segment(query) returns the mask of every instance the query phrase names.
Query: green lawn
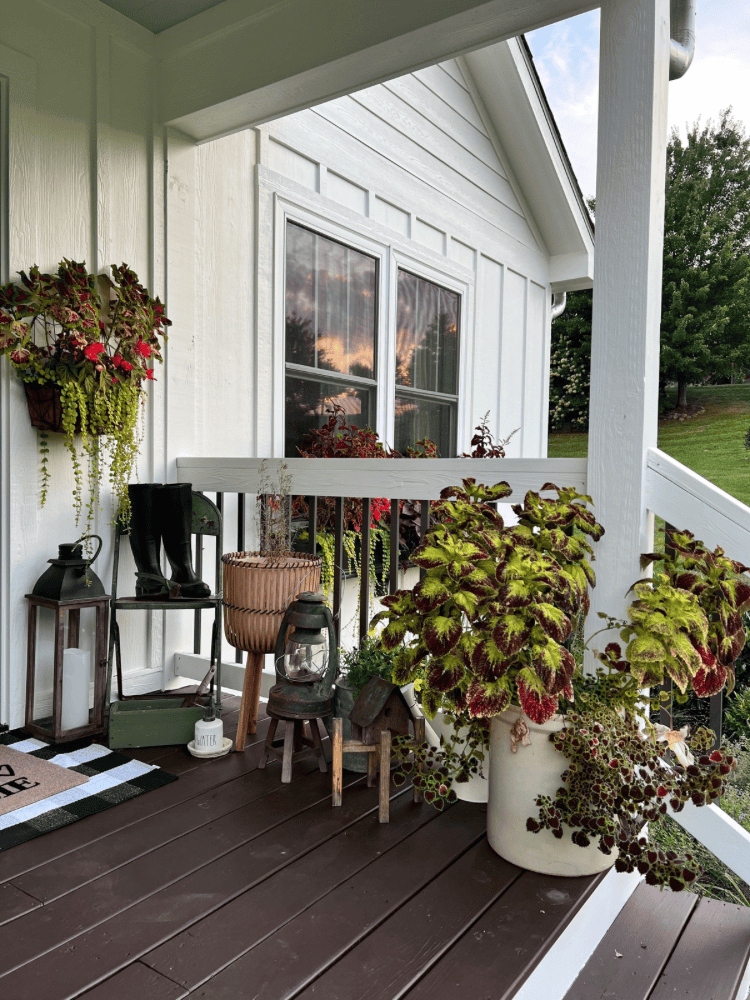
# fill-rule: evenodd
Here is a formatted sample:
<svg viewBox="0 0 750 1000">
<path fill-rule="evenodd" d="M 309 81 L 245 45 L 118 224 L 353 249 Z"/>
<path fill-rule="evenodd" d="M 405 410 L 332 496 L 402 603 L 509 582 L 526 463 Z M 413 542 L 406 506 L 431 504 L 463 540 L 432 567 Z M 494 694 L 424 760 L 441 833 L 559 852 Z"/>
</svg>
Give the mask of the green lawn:
<svg viewBox="0 0 750 1000">
<path fill-rule="evenodd" d="M 657 447 L 741 501 L 750 505 L 750 453 L 744 450 L 744 438 L 750 424 L 750 384 L 731 386 L 714 386 L 692 387 L 688 390 L 688 404 L 697 403 L 705 407 L 705 412 L 683 422 L 673 421 L 660 421 Z M 548 457 L 587 457 L 587 435 L 583 433 L 550 433 Z M 674 394 L 669 401 L 674 404 Z"/>
</svg>

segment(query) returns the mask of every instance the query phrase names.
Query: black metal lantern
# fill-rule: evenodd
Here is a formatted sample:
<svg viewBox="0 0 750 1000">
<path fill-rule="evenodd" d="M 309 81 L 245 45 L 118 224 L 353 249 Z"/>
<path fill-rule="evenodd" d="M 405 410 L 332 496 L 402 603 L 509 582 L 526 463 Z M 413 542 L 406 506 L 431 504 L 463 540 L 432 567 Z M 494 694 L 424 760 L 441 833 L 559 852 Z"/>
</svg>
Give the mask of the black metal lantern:
<svg viewBox="0 0 750 1000">
<path fill-rule="evenodd" d="M 268 714 L 286 719 L 307 719 L 333 715 L 333 683 L 338 667 L 338 653 L 331 612 L 325 605 L 323 595 L 319 593 L 303 592 L 293 601 L 285 613 L 277 638 L 274 655 L 277 684 L 269 691 Z"/>
<path fill-rule="evenodd" d="M 58 558 L 49 560 L 51 566 L 36 582 L 31 593 L 26 595 L 28 607 L 27 675 L 25 729 L 33 735 L 59 742 L 102 733 L 105 727 L 104 714 L 106 698 L 108 596 L 101 582 L 89 568 L 101 549 L 101 539 L 93 535 L 100 543 L 92 559 L 83 558 L 81 542 L 60 544 Z M 52 714 L 49 718 L 34 720 L 34 706 L 37 669 L 37 617 L 39 607 L 51 610 L 54 614 L 52 697 Z M 93 649 L 90 653 L 79 648 L 81 628 L 81 610 L 88 614 L 95 612 Z M 92 655 L 94 684 L 93 709 L 89 709 L 89 695 Z"/>
</svg>

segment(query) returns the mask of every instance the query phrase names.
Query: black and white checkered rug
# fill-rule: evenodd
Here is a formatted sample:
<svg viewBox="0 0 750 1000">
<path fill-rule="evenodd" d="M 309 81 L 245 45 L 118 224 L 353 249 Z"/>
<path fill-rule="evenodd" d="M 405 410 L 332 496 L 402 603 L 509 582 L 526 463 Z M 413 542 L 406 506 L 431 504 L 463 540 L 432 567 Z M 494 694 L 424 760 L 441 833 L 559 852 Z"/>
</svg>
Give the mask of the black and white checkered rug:
<svg viewBox="0 0 750 1000">
<path fill-rule="evenodd" d="M 94 742 L 86 746 L 74 744 L 56 748 L 29 736 L 20 730 L 0 732 L 0 743 L 88 776 L 89 781 L 0 816 L 0 852 L 93 814 L 107 809 L 136 796 L 163 786 L 177 778 L 155 766 L 142 763 Z"/>
</svg>

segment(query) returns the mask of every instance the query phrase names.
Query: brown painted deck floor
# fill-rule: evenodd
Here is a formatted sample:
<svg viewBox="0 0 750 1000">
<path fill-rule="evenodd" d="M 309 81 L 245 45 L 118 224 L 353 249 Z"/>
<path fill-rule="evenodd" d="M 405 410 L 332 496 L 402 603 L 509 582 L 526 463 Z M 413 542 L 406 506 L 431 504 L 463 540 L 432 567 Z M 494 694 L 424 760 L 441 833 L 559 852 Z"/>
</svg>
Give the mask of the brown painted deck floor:
<svg viewBox="0 0 750 1000">
<path fill-rule="evenodd" d="M 182 998 L 269 1000 L 323 998 L 327 1000 L 423 1000 L 500 1000 L 511 997 L 596 886 L 598 878 L 560 879 L 521 871 L 493 854 L 484 837 L 485 816 L 482 808 L 461 803 L 439 816 L 428 806 L 415 806 L 408 791 L 392 796 L 390 825 L 377 823 L 377 792 L 349 775 L 341 809 L 330 808 L 330 775 L 320 774 L 314 761 L 296 763 L 293 783 L 281 786 L 279 763 L 256 768 L 268 722 L 262 721 L 254 745 L 215 761 L 198 761 L 181 748 L 152 748 L 131 753 L 180 776 L 177 782 L 0 854 L 0 996 L 5 1000 L 178 1000 Z M 607 937 L 569 994 L 570 1000 L 605 997 L 633 1000 L 685 995 L 666 990 L 670 956 L 680 966 L 699 964 L 707 935 L 710 955 L 734 965 L 735 983 L 747 958 L 750 912 L 728 907 L 718 924 L 704 905 L 674 904 L 661 921 L 655 915 L 663 901 L 684 898 L 663 894 L 640 905 L 673 931 L 649 931 L 664 953 L 638 947 L 635 971 L 609 961 Z M 623 913 L 618 930 L 631 944 L 643 929 L 642 916 Z M 225 733 L 232 736 L 240 700 L 226 699 Z M 726 1000 L 731 992 L 690 993 L 701 1000 Z M 690 938 L 693 915 L 702 910 L 704 919 Z M 560 1000 L 552 982 L 548 1000 Z"/>
</svg>

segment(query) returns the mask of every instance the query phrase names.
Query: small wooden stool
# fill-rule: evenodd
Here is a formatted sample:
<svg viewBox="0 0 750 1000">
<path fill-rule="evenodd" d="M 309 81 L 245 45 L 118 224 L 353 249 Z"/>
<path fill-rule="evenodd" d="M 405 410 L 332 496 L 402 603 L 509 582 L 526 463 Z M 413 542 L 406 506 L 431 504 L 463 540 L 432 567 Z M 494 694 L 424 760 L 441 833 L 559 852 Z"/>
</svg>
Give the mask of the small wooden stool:
<svg viewBox="0 0 750 1000">
<path fill-rule="evenodd" d="M 268 758 L 272 755 L 282 760 L 282 770 L 281 779 L 282 783 L 291 783 L 292 765 L 295 758 L 308 749 L 312 749 L 317 757 L 320 771 L 327 772 L 327 765 L 321 743 L 320 733 L 317 720 L 323 715 L 307 716 L 303 718 L 284 718 L 268 712 L 271 722 L 258 767 L 265 768 Z M 280 721 L 286 722 L 282 749 L 280 740 L 273 742 Z M 306 721 L 310 727 L 310 737 L 306 736 L 304 730 Z"/>
<path fill-rule="evenodd" d="M 389 823 L 391 738 L 391 732 L 387 728 L 381 731 L 379 744 L 369 744 L 358 741 L 343 741 L 343 718 L 333 718 L 332 779 L 332 806 L 337 807 L 342 805 L 343 767 L 343 753 L 368 753 L 367 770 L 367 787 L 374 787 L 376 771 L 380 767 L 379 796 L 379 823 Z M 424 719 L 415 719 L 414 723 L 415 735 L 415 743 L 424 743 Z M 414 802 L 421 802 L 423 797 L 422 790 L 414 787 Z"/>
</svg>

